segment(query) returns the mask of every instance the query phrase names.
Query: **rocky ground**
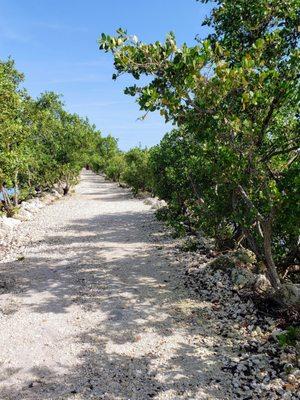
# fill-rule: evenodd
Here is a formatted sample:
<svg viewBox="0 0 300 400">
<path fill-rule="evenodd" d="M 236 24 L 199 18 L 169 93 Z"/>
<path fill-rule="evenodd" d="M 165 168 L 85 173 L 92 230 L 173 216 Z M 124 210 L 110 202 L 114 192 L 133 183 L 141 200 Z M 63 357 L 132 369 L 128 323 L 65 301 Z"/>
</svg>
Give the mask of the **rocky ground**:
<svg viewBox="0 0 300 400">
<path fill-rule="evenodd" d="M 238 273 L 235 277 L 225 268 L 212 267 L 210 251 L 184 252 L 155 219 L 153 210 L 160 205 L 150 199 L 144 200 L 134 199 L 128 189 L 120 188 L 89 172 L 84 172 L 74 195 L 61 199 L 55 192 L 35 204 L 23 205 L 23 222 L 2 221 L 2 259 L 0 265 L 0 398 L 4 400 L 65 399 L 141 400 L 152 399 L 298 399 L 299 368 L 294 347 L 279 348 L 276 336 L 280 327 L 277 319 L 264 315 L 258 311 L 252 299 L 243 294 L 243 281 Z"/>
<path fill-rule="evenodd" d="M 186 269 L 186 286 L 192 291 L 192 295 L 206 302 L 207 306 L 200 316 L 210 321 L 212 331 L 234 351 L 230 355 L 220 355 L 223 364 L 222 369 L 231 372 L 231 382 L 232 398 L 251 399 L 299 399 L 300 375 L 299 342 L 298 349 L 293 345 L 279 346 L 279 337 L 284 333 L 287 322 L 285 317 L 275 304 L 271 304 L 267 310 L 266 300 L 260 296 L 260 292 L 265 291 L 266 280 L 263 276 L 250 273 L 242 265 L 238 266 L 226 265 L 226 257 L 209 258 L 207 248 L 185 256 L 179 250 L 179 259 L 183 258 Z M 294 320 L 292 314 L 289 319 Z M 234 264 L 238 264 L 236 259 Z"/>
</svg>

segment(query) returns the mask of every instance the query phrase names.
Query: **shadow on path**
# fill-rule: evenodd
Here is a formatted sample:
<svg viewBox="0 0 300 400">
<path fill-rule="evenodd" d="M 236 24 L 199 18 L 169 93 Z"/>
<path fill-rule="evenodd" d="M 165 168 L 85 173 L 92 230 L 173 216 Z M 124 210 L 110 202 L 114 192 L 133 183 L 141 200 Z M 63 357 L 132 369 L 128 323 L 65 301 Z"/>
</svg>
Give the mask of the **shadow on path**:
<svg viewBox="0 0 300 400">
<path fill-rule="evenodd" d="M 1 399 L 86 399 L 91 398 L 111 400 L 116 399 L 128 400 L 165 399 L 227 399 L 216 384 L 210 385 L 211 377 L 220 372 L 216 352 L 218 338 L 202 329 L 198 322 L 193 319 L 193 313 L 184 314 L 177 305 L 190 300 L 183 288 L 176 266 L 171 263 L 167 251 L 168 239 L 158 232 L 162 229 L 148 210 L 118 211 L 112 208 L 101 213 L 101 204 L 99 204 L 99 214 L 88 218 L 75 218 L 56 232 L 49 232 L 37 249 L 33 244 L 24 261 L 1 264 L 1 272 L 13 276 L 18 284 L 15 289 L 14 295 L 22 305 L 16 313 L 21 314 L 26 309 L 26 318 L 43 318 L 54 314 L 55 318 L 66 318 L 66 324 L 79 318 L 78 325 L 74 331 L 69 327 L 71 333 L 62 348 L 66 353 L 70 352 L 70 343 L 75 343 L 74 365 L 66 365 L 63 374 L 46 364 L 28 365 L 28 372 L 33 377 L 19 380 L 20 368 L 2 365 L 2 383 L 7 378 L 8 384 L 3 385 Z M 94 197 L 89 201 L 109 202 L 130 202 L 129 195 L 103 181 L 99 181 L 99 177 L 87 174 L 82 182 L 90 187 L 91 193 L 85 187 L 79 194 L 85 206 L 90 195 Z M 203 348 L 199 348 L 204 332 L 206 341 Z M 55 362 L 61 363 L 59 353 Z M 33 346 L 39 346 L 39 342 L 34 342 Z"/>
</svg>

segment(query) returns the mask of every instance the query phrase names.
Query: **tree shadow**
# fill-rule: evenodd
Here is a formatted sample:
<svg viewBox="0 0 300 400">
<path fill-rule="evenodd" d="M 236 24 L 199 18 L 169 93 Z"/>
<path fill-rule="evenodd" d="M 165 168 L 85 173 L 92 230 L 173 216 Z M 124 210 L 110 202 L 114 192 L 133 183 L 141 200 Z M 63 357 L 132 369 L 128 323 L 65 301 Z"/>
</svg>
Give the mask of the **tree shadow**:
<svg viewBox="0 0 300 400">
<path fill-rule="evenodd" d="M 18 374 L 22 372 L 20 368 L 11 369 L 6 380 L 2 385 L 2 398 L 11 400 L 58 399 L 135 399 L 140 400 L 153 399 L 226 399 L 226 383 L 212 383 L 211 379 L 217 374 L 226 382 L 227 373 L 221 371 L 215 350 L 220 338 L 197 322 L 192 320 L 192 312 L 184 313 L 177 307 L 178 303 L 191 301 L 189 295 L 184 288 L 178 268 L 167 253 L 171 242 L 162 233 L 158 238 L 148 232 L 162 232 L 161 226 L 154 218 L 153 214 L 144 210 L 134 212 L 120 211 L 97 215 L 91 218 L 75 219 L 61 231 L 50 233 L 36 246 L 32 246 L 24 260 L 20 262 L 9 262 L 1 265 L 1 271 L 11 276 L 18 284 L 13 294 L 22 304 L 22 309 L 34 316 L 52 316 L 67 322 L 71 313 L 76 313 L 86 322 L 83 327 L 72 334 L 71 340 L 77 347 L 75 365 L 65 365 L 64 372 L 58 373 L 56 368 L 40 364 L 28 365 L 26 379 L 18 380 Z M 113 190 L 104 183 L 99 197 Z M 207 340 L 201 349 L 200 341 L 204 334 Z M 95 177 L 89 175 L 86 179 L 99 182 Z M 222 351 L 227 352 L 225 343 Z M 67 354 L 71 349 L 65 348 Z"/>
</svg>

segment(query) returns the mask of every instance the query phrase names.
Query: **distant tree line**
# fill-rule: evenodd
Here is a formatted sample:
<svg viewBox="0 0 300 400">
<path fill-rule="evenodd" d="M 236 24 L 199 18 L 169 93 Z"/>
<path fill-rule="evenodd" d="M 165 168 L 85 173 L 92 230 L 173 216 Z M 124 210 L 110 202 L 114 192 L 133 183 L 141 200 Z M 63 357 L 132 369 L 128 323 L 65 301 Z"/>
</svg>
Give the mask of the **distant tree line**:
<svg viewBox="0 0 300 400">
<path fill-rule="evenodd" d="M 0 61 L 0 187 L 5 211 L 11 214 L 20 200 L 32 195 L 38 190 L 46 190 L 59 182 L 63 188 L 64 194 L 68 193 L 70 187 L 76 180 L 82 167 L 86 164 L 96 164 L 99 160 L 99 154 L 98 149 L 102 139 L 99 131 L 85 119 L 66 111 L 59 95 L 52 92 L 45 92 L 36 99 L 31 98 L 25 89 L 21 87 L 24 77 L 15 67 L 14 61 L 10 59 L 6 61 Z M 12 200 L 9 195 L 8 188 L 14 188 L 14 194 Z"/>
</svg>

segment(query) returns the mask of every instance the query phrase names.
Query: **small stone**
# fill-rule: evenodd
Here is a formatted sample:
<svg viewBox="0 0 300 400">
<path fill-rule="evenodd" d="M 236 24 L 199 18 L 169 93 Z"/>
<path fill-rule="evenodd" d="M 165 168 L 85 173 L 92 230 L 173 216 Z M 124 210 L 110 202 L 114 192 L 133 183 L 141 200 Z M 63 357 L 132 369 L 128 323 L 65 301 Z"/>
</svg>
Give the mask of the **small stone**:
<svg viewBox="0 0 300 400">
<path fill-rule="evenodd" d="M 15 218 L 21 221 L 28 221 L 32 219 L 32 214 L 28 211 L 24 209 L 20 209 L 20 211 L 16 214 Z"/>
<path fill-rule="evenodd" d="M 298 380 L 297 381 L 297 377 L 293 374 L 292 373 L 287 376 L 287 381 L 292 384 L 296 384 Z"/>
<path fill-rule="evenodd" d="M 257 326 L 254 331 L 254 333 L 255 331 L 257 335 L 262 335 L 262 331 L 260 327 L 258 326 Z"/>
<path fill-rule="evenodd" d="M 271 288 L 271 284 L 264 274 L 259 274 L 254 284 L 254 289 L 256 292 L 261 294 L 262 293 L 269 291 Z"/>
<path fill-rule="evenodd" d="M 5 230 L 8 229 L 13 229 L 21 223 L 21 221 L 17 219 L 13 218 L 9 218 L 4 216 L 0 218 L 0 225 L 1 229 Z"/>
</svg>

